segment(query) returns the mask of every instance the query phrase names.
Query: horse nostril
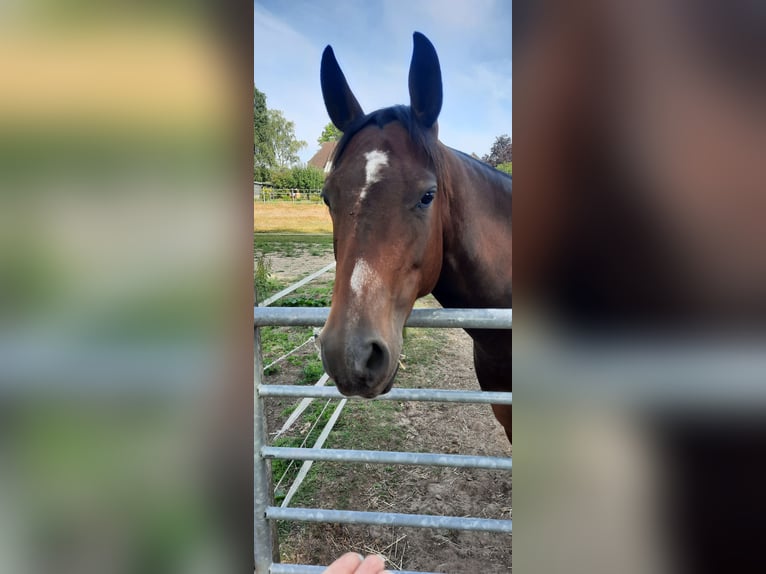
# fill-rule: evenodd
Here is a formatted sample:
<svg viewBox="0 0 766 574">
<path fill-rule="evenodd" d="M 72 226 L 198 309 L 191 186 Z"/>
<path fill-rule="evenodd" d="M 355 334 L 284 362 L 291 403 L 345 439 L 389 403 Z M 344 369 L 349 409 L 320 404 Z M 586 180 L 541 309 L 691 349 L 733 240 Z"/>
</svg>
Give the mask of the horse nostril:
<svg viewBox="0 0 766 574">
<path fill-rule="evenodd" d="M 385 358 L 385 351 L 383 347 L 376 342 L 372 342 L 370 348 L 370 353 L 366 363 L 366 367 L 369 372 L 374 373 L 384 366 Z"/>
</svg>

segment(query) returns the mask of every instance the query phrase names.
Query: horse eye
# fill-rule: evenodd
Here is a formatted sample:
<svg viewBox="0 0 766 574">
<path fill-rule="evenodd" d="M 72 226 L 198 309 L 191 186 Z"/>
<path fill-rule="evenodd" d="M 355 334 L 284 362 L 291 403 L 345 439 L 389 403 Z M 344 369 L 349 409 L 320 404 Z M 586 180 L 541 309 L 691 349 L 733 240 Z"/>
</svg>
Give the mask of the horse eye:
<svg viewBox="0 0 766 574">
<path fill-rule="evenodd" d="M 330 204 L 327 198 L 323 192 L 320 196 L 322 199 L 325 205 L 329 208 L 330 206 Z"/>
<path fill-rule="evenodd" d="M 419 203 L 423 206 L 426 206 L 432 202 L 434 198 L 434 190 L 430 190 L 424 194 L 421 198 Z"/>
</svg>

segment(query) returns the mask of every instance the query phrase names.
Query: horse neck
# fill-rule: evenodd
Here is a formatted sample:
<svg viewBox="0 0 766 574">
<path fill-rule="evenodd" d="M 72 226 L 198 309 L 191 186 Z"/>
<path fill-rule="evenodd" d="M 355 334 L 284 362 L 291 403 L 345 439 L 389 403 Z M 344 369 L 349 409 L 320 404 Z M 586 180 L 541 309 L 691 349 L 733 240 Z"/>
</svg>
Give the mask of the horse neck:
<svg viewBox="0 0 766 574">
<path fill-rule="evenodd" d="M 445 147 L 445 176 L 442 180 L 447 201 L 442 202 L 443 259 L 441 272 L 433 294 L 444 307 L 510 307 L 512 288 L 511 191 L 510 181 L 479 164 Z"/>
</svg>

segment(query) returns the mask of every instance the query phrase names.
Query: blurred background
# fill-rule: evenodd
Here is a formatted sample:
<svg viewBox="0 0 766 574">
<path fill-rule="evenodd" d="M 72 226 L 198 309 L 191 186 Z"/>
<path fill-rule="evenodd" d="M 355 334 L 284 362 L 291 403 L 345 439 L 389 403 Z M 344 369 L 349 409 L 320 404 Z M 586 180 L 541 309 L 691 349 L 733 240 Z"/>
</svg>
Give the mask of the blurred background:
<svg viewBox="0 0 766 574">
<path fill-rule="evenodd" d="M 514 564 L 520 572 L 682 572 L 763 571 L 766 563 L 759 540 L 766 503 L 766 345 L 766 188 L 763 169 L 766 146 L 766 13 L 762 1 L 694 2 L 683 0 L 605 0 L 528 2 L 516 0 L 513 16 L 515 169 L 514 424 Z"/>
<path fill-rule="evenodd" d="M 4 2 L 0 13 L 0 350 L 0 572 L 219 572 L 234 565 L 252 565 L 252 277 L 252 212 L 250 206 L 250 132 L 252 4 L 236 6 L 210 2 L 159 2 L 153 3 L 33 0 Z"/>
</svg>

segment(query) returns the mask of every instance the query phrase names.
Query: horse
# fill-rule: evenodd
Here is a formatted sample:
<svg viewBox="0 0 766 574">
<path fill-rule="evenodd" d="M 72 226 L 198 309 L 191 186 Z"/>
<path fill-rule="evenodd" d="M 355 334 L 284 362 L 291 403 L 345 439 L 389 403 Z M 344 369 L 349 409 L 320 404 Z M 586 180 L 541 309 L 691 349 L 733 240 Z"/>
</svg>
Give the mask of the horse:
<svg viewBox="0 0 766 574">
<path fill-rule="evenodd" d="M 434 45 L 422 34 L 415 31 L 409 75 L 410 106 L 396 105 L 365 114 L 348 84 L 330 45 L 325 48 L 321 62 L 321 87 L 326 109 L 333 124 L 342 132 L 321 195 L 331 214 L 336 272 L 330 313 L 319 338 L 323 366 L 343 395 L 373 398 L 391 390 L 398 369 L 404 324 L 417 298 L 432 293 L 444 308 L 512 308 L 512 177 L 439 141 L 437 120 L 443 103 L 441 67 Z M 511 330 L 465 330 L 473 340 L 474 363 L 479 385 L 483 391 L 511 392 Z M 492 405 L 493 411 L 512 444 L 511 405 Z"/>
</svg>

